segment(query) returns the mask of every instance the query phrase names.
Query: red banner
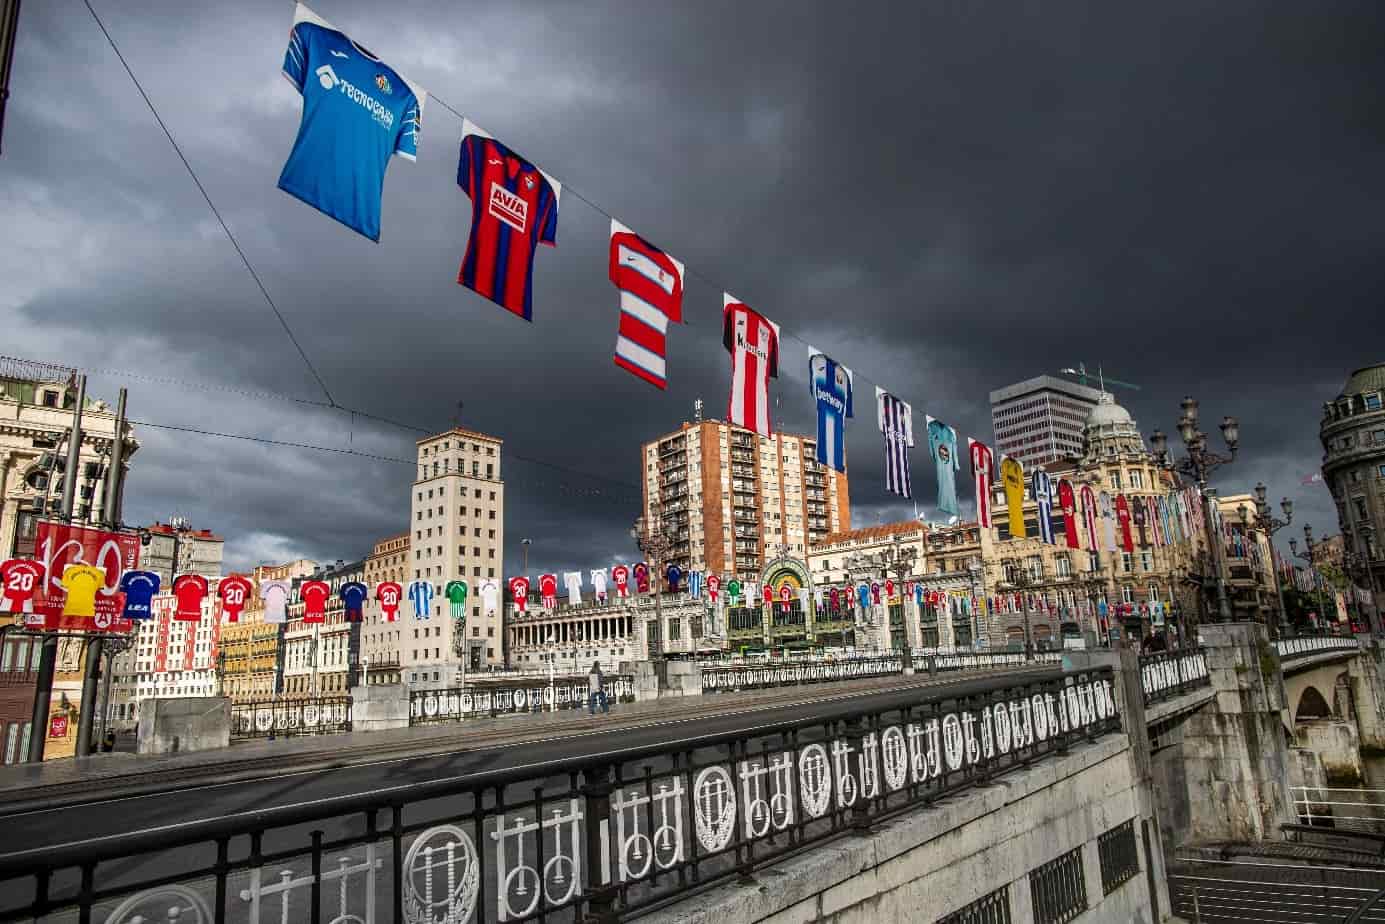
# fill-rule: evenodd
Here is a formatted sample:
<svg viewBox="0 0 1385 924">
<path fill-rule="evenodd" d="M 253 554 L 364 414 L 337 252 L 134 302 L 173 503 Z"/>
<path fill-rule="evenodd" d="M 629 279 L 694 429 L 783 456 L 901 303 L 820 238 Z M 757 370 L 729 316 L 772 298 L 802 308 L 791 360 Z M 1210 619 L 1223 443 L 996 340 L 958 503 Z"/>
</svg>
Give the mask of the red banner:
<svg viewBox="0 0 1385 924">
<path fill-rule="evenodd" d="M 45 574 L 41 590 L 34 595 L 32 616 L 26 616 L 26 622 L 35 627 L 70 631 L 132 632 L 135 623 L 120 617 L 124 606 L 124 596 L 118 589 L 122 574 L 138 567 L 140 543 L 136 533 L 121 533 L 42 520 L 37 526 L 34 557 L 44 566 Z M 66 592 L 59 581 L 65 568 L 76 563 L 105 569 L 105 584 L 97 591 L 94 617 L 62 616 Z"/>
</svg>

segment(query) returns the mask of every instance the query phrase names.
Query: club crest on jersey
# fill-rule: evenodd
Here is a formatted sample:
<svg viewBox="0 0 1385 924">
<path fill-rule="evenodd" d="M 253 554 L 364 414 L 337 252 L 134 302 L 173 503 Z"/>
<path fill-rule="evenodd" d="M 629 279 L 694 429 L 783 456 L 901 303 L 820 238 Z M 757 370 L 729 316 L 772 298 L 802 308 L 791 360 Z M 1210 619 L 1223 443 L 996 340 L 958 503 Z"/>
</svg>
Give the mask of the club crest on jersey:
<svg viewBox="0 0 1385 924">
<path fill-rule="evenodd" d="M 375 82 L 380 91 L 388 95 L 392 93 L 392 86 L 386 75 L 379 73 L 375 77 Z"/>
<path fill-rule="evenodd" d="M 520 234 L 526 233 L 527 223 L 528 203 L 518 195 L 506 189 L 498 183 L 492 183 L 488 205 L 488 211 L 491 216 L 504 223 Z"/>
<path fill-rule="evenodd" d="M 532 190 L 535 185 L 535 178 L 532 176 L 525 176 L 524 181 L 526 188 Z"/>
<path fill-rule="evenodd" d="M 951 460 L 951 451 L 949 447 L 945 445 L 938 445 L 938 455 L 941 461 L 948 464 Z"/>
</svg>

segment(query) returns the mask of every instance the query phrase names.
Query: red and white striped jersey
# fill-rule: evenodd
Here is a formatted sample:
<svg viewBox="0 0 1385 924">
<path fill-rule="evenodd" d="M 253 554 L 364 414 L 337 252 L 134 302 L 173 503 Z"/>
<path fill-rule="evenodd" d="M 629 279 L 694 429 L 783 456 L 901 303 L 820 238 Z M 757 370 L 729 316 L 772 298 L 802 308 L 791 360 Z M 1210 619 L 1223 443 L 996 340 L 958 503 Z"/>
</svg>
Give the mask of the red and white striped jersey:
<svg viewBox="0 0 1385 924">
<path fill-rule="evenodd" d="M 765 437 L 772 436 L 767 378 L 777 376 L 779 340 L 779 327 L 730 295 L 724 292 L 724 343 L 732 357 L 732 380 L 728 408 L 728 420 L 733 424 L 752 430 Z"/>
</svg>

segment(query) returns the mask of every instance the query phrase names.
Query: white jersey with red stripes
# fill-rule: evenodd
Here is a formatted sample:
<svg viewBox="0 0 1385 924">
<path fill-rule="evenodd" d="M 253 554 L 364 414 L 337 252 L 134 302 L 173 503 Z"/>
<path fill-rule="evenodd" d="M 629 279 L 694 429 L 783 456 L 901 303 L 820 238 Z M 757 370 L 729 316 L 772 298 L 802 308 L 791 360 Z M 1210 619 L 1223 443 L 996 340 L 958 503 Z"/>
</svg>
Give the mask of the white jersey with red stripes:
<svg viewBox="0 0 1385 924">
<path fill-rule="evenodd" d="M 778 376 L 779 327 L 728 293 L 724 293 L 724 343 L 732 358 L 732 381 L 728 405 L 728 421 L 767 437 L 772 435 L 769 399 L 768 378 Z"/>
</svg>

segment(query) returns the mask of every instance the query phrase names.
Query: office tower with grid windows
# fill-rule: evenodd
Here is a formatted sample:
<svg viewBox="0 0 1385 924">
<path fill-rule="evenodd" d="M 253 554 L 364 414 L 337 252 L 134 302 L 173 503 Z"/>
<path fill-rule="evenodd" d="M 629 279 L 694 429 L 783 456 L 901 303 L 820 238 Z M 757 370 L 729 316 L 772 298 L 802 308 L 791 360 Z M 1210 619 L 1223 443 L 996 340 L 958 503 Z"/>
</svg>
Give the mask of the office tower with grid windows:
<svg viewBox="0 0 1385 924">
<path fill-rule="evenodd" d="M 657 501 L 674 541 L 669 559 L 685 572 L 694 570 L 757 579 L 766 563 L 782 553 L 804 560 L 808 549 L 824 536 L 850 528 L 848 477 L 816 462 L 814 438 L 781 433 L 768 438 L 724 422 L 709 420 L 689 423 L 642 446 L 643 509 L 647 517 Z"/>
<path fill-rule="evenodd" d="M 1046 374 L 989 392 L 997 457 L 1002 454 L 1018 459 L 1026 467 L 1083 455 L 1083 428 L 1092 409 L 1097 407 L 1102 391 Z"/>
<path fill-rule="evenodd" d="M 406 584 L 419 578 L 435 585 L 429 619 L 416 621 L 407 600 L 400 610 L 399 669 L 403 682 L 416 687 L 443 687 L 459 683 L 463 671 L 505 664 L 501 608 L 489 616 L 483 611 L 480 587 L 485 580 L 504 581 L 504 487 L 501 470 L 501 439 L 458 427 L 417 441 L 418 476 L 412 487 Z M 451 580 L 464 579 L 470 588 L 461 656 L 454 651 L 453 624 L 442 588 Z M 380 619 L 378 606 L 371 606 L 374 619 Z"/>
</svg>

